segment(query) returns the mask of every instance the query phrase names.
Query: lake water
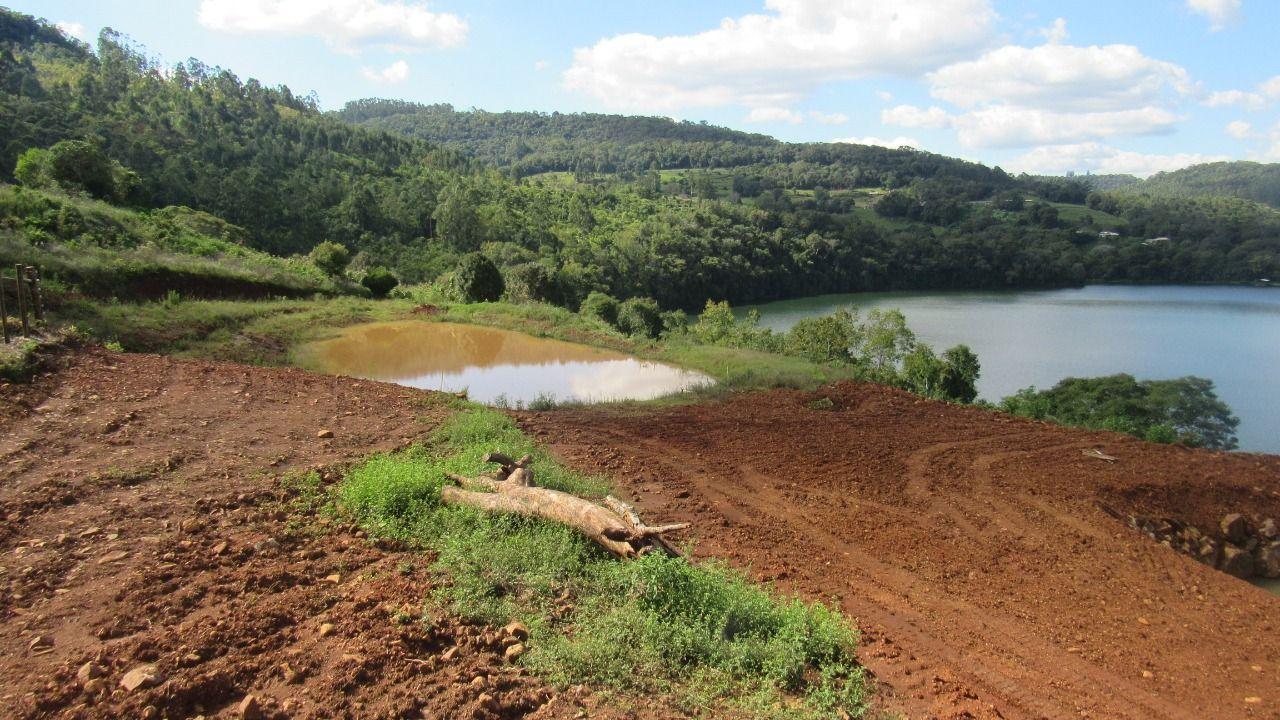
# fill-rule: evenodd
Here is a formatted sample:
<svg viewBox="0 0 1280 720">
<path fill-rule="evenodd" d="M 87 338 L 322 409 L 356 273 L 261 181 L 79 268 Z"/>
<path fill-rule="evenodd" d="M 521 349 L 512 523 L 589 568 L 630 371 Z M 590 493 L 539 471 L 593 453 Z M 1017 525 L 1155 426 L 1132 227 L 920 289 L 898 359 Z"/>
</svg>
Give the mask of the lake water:
<svg viewBox="0 0 1280 720">
<path fill-rule="evenodd" d="M 699 373 L 614 352 L 492 328 L 448 323 L 400 321 L 360 325 L 346 328 L 339 337 L 309 345 L 301 351 L 303 362 L 324 372 L 391 382 L 421 389 L 455 391 L 467 390 L 470 399 L 489 404 L 503 397 L 512 404 L 549 396 L 561 401 L 596 401 L 655 398 L 711 383 L 712 379 Z"/>
<path fill-rule="evenodd" d="M 783 331 L 803 317 L 826 314 L 851 305 L 862 310 L 900 308 L 918 337 L 940 351 L 961 342 L 971 346 L 981 360 L 980 396 L 993 402 L 1031 384 L 1044 389 L 1069 376 L 1085 377 L 1127 372 L 1141 379 L 1164 379 L 1194 374 L 1214 380 L 1219 395 L 1242 420 L 1238 432 L 1241 450 L 1280 453 L 1280 289 L 1230 286 L 1091 286 L 1048 291 L 895 293 L 818 296 L 757 306 L 763 325 Z"/>
</svg>

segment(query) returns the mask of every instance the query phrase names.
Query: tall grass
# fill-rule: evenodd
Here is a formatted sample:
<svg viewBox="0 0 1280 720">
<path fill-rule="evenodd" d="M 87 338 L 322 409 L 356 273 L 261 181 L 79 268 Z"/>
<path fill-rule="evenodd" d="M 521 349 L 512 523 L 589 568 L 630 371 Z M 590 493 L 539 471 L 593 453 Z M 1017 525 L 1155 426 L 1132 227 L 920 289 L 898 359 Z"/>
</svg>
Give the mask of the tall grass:
<svg viewBox="0 0 1280 720">
<path fill-rule="evenodd" d="M 482 470 L 482 454 L 497 449 L 512 454 L 532 453 L 538 484 L 594 498 L 607 491 L 605 482 L 566 470 L 528 440 L 508 417 L 493 410 L 474 408 L 453 415 L 427 448 L 376 457 L 350 472 L 338 492 L 338 502 L 372 533 L 415 542 L 436 554 L 435 566 L 444 581 L 429 602 L 464 616 L 499 624 L 518 617 L 530 627 L 530 649 L 521 662 L 558 684 L 587 683 L 631 692 L 662 693 L 686 709 L 730 703 L 738 714 L 808 718 L 858 716 L 866 710 L 866 682 L 853 656 L 857 635 L 846 620 L 824 606 L 778 596 L 723 565 L 652 555 L 630 562 L 617 561 L 572 529 L 539 520 L 439 505 L 439 493 L 447 472 L 474 474 Z"/>
</svg>

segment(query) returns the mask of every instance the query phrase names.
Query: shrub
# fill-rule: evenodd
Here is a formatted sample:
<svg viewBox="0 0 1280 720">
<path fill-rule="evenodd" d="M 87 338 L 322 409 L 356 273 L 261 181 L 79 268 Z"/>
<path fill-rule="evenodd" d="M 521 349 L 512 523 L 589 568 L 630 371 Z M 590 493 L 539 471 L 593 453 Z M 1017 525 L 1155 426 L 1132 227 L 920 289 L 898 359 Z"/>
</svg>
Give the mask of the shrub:
<svg viewBox="0 0 1280 720">
<path fill-rule="evenodd" d="M 612 326 L 617 327 L 619 304 L 616 299 L 602 292 L 593 291 L 582 301 L 579 312 L 585 316 L 597 318 Z"/>
<path fill-rule="evenodd" d="M 455 291 L 464 302 L 494 302 L 501 298 L 505 288 L 505 282 L 498 269 L 490 259 L 479 253 L 470 253 L 462 257 L 453 278 Z"/>
<path fill-rule="evenodd" d="M 323 241 L 315 246 L 309 254 L 309 258 L 314 265 L 323 272 L 331 276 L 338 276 L 344 271 L 350 261 L 350 254 L 348 249 L 344 246 L 331 241 Z"/>
<path fill-rule="evenodd" d="M 550 302 L 555 303 L 558 299 L 553 274 L 544 265 L 534 262 L 530 262 L 513 266 L 508 270 L 505 282 L 506 292 L 509 298 L 516 302 Z"/>
<path fill-rule="evenodd" d="M 369 290 L 374 298 L 384 298 L 399 284 L 399 280 L 387 269 L 383 267 L 375 267 L 367 271 L 361 280 L 361 284 Z"/>
<path fill-rule="evenodd" d="M 617 328 L 623 332 L 632 335 L 653 338 L 658 337 L 662 330 L 662 323 L 661 310 L 657 302 L 650 298 L 632 298 L 620 304 L 618 311 Z"/>
</svg>

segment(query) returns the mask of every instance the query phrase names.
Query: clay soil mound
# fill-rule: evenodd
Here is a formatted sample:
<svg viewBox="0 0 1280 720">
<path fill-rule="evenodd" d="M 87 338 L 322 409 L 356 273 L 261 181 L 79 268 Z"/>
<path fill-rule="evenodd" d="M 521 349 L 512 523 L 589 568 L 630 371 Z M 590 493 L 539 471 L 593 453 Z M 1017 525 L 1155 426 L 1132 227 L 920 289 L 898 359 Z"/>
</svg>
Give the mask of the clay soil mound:
<svg viewBox="0 0 1280 720">
<path fill-rule="evenodd" d="M 592 408 L 522 415 L 522 425 L 572 466 L 609 475 L 650 515 L 695 523 L 697 554 L 719 556 L 802 595 L 830 600 L 858 619 L 864 630 L 863 662 L 878 676 L 889 704 L 910 718 L 1179 718 L 1280 718 L 1280 598 L 1201 564 L 1133 531 L 1101 509 L 1184 520 L 1209 529 L 1228 511 L 1280 518 L 1280 456 L 1219 453 L 1150 444 L 1116 434 L 1084 432 L 931 401 L 878 386 L 847 384 L 813 393 L 782 391 L 737 396 L 723 402 L 656 409 Z M 1119 459 L 1112 464 L 1081 454 L 1093 447 Z"/>
<path fill-rule="evenodd" d="M 431 395 L 390 385 L 283 370 L 87 350 L 54 359 L 55 367 L 29 385 L 0 385 L 0 718 L 412 718 L 573 717 L 580 712 L 610 717 L 581 692 L 559 693 L 504 660 L 502 638 L 491 629 L 437 616 L 431 625 L 418 622 L 434 579 L 423 554 L 372 543 L 353 528 L 331 526 L 290 479 L 317 467 L 331 481 L 348 461 L 422 439 L 447 413 Z M 130 672 L 150 665 L 151 677 L 131 691 L 120 686 Z"/>
</svg>

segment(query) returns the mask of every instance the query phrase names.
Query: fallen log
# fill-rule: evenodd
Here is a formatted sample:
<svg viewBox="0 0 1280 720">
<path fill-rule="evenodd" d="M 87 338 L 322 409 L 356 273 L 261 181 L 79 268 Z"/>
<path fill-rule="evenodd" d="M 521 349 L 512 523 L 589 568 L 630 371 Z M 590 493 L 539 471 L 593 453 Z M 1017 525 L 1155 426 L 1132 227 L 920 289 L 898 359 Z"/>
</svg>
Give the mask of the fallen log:
<svg viewBox="0 0 1280 720">
<path fill-rule="evenodd" d="M 495 479 L 484 477 L 473 478 L 452 474 L 446 476 L 462 487 L 447 485 L 441 489 L 441 502 L 447 505 L 463 505 L 491 512 L 503 512 L 543 518 L 576 528 L 612 554 L 621 558 L 634 558 L 649 552 L 658 551 L 674 556 L 681 555 L 662 535 L 689 528 L 688 522 L 656 526 L 645 525 L 633 507 L 612 496 L 606 497 L 603 505 L 560 491 L 535 486 L 530 456 L 514 460 L 500 453 L 489 453 L 484 460 L 501 465 Z"/>
</svg>

